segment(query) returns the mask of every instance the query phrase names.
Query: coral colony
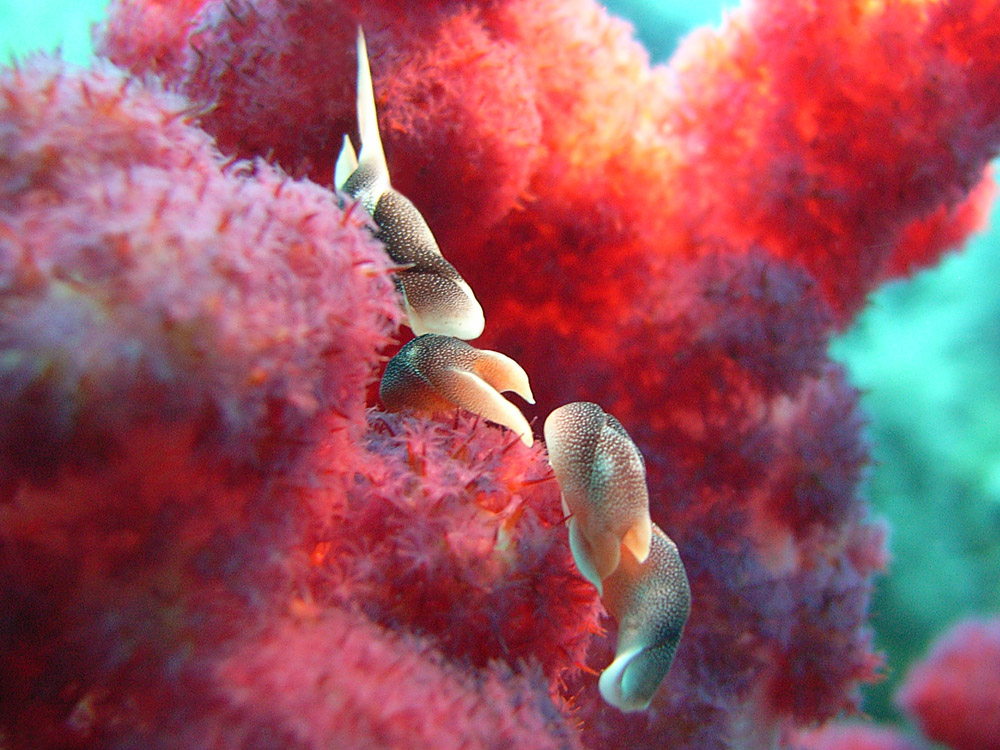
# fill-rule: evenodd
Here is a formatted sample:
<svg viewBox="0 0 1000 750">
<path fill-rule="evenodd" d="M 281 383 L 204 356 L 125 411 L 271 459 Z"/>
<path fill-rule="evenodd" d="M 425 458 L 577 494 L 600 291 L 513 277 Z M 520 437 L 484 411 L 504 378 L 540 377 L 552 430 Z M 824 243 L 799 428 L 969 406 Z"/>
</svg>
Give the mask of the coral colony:
<svg viewBox="0 0 1000 750">
<path fill-rule="evenodd" d="M 872 578 L 886 565 L 885 528 L 869 519 L 857 485 L 867 459 L 856 395 L 824 348 L 881 281 L 933 262 L 980 225 L 994 189 L 985 168 L 1000 146 L 1000 4 L 995 0 L 759 0 L 686 39 L 668 66 L 652 68 L 629 28 L 590 0 L 370 0 L 114 0 L 96 42 L 103 58 L 84 71 L 39 57 L 0 71 L 0 748 L 231 748 L 904 748 L 909 741 L 888 730 L 848 724 L 802 733 L 856 707 L 858 686 L 879 674 L 865 621 Z M 948 676 L 972 654 L 996 654 L 993 625 L 960 628 L 900 694 L 927 732 L 961 750 L 997 740 L 991 725 L 948 731 L 949 708 L 984 706 L 982 695 Z M 508 389 L 525 398 L 525 414 L 499 393 Z"/>
<path fill-rule="evenodd" d="M 987 620 L 968 620 L 957 623 L 935 642 L 926 658 L 910 670 L 896 697 L 901 707 L 915 719 L 926 736 L 955 750 L 974 750 L 978 748 L 1000 747 L 1000 617 Z"/>
</svg>

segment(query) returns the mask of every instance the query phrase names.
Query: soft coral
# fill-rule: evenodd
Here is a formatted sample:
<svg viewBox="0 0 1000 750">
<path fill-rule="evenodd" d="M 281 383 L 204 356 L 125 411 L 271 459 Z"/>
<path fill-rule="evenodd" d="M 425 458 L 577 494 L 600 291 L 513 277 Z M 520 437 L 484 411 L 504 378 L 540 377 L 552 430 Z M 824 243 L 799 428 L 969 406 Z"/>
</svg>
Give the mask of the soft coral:
<svg viewBox="0 0 1000 750">
<path fill-rule="evenodd" d="M 648 714 L 624 718 L 599 702 L 592 679 L 570 683 L 598 618 L 596 597 L 570 569 L 553 485 L 544 481 L 543 455 L 461 415 L 456 421 L 362 415 L 364 388 L 393 315 L 386 276 L 360 269 L 378 256 L 360 221 L 319 187 L 283 181 L 267 166 L 245 181 L 196 153 L 176 175 L 183 186 L 201 169 L 243 208 L 214 217 L 249 246 L 226 245 L 226 259 L 253 250 L 259 210 L 301 201 L 251 274 L 229 266 L 199 276 L 183 262 L 135 284 L 156 301 L 202 309 L 218 280 L 224 300 L 248 285 L 260 295 L 208 309 L 207 320 L 248 322 L 211 331 L 205 359 L 165 358 L 178 372 L 167 391 L 181 406 L 176 424 L 190 425 L 190 392 L 221 406 L 189 449 L 208 461 L 207 477 L 246 457 L 215 452 L 211 438 L 237 438 L 265 450 L 234 496 L 183 505 L 188 512 L 235 507 L 242 514 L 191 559 L 226 561 L 249 546 L 248 577 L 267 569 L 269 585 L 238 587 L 250 627 L 244 639 L 211 629 L 218 621 L 192 608 L 164 621 L 196 632 L 197 658 L 186 661 L 202 678 L 243 642 L 259 667 L 251 682 L 272 685 L 287 665 L 273 656 L 355 628 L 362 638 L 437 650 L 432 659 L 472 664 L 473 685 L 485 680 L 516 697 L 537 661 L 558 701 L 575 697 L 585 738 L 612 744 L 690 747 L 767 746 L 793 724 L 820 721 L 853 704 L 854 688 L 876 668 L 864 622 L 871 575 L 885 563 L 883 530 L 867 521 L 856 488 L 864 451 L 854 392 L 822 354 L 831 328 L 845 322 L 912 239 L 924 263 L 976 220 L 967 197 L 997 145 L 995 25 L 981 20 L 996 2 L 884 3 L 768 0 L 734 13 L 721 28 L 691 37 L 668 68 L 651 69 L 625 26 L 588 1 L 440 2 L 415 10 L 407 3 L 210 2 L 189 11 L 188 33 L 160 37 L 167 80 L 205 108 L 201 122 L 233 156 L 267 156 L 327 181 L 340 134 L 353 128 L 353 34 L 359 21 L 367 32 L 393 179 L 441 231 L 442 248 L 485 301 L 488 345 L 517 358 L 531 375 L 542 410 L 582 397 L 618 415 L 648 459 L 653 518 L 676 539 L 692 579 L 695 607 L 674 667 Z M 290 729 L 319 743 L 340 730 L 319 693 L 268 708 L 286 730 L 305 703 L 317 729 Z M 243 736 L 212 689 L 189 692 L 188 714 L 237 744 Z M 340 267 L 297 262 L 325 243 L 309 229 L 317 220 L 368 261 Z M 133 430 L 138 391 L 83 403 L 100 421 L 124 408 L 124 436 Z M 124 734 L 152 722 L 107 710 L 97 722 Z M 201 602 L 227 585 L 188 576 L 178 587 Z M 40 526 L 24 527 L 6 559 L 14 570 L 20 546 L 51 533 L 42 514 Z M 287 624 L 286 610 L 317 617 L 317 631 Z M 151 12 L 134 33 L 155 38 L 163 23 Z M 111 37 L 105 47 L 116 59 L 146 69 Z M 216 238 L 192 242 L 182 260 L 198 261 Z M 123 200 L 124 211 L 98 214 L 99 222 L 151 209 Z M 591 665 L 607 664 L 608 640 L 594 639 Z M 287 259 L 294 282 L 275 290 L 272 277 Z M 96 260 L 114 261 L 119 244 L 101 239 Z M 61 213 L 65 195 L 23 210 Z M 246 718 L 268 695 L 242 691 Z M 84 625 L 112 607 L 96 593 Z M 146 311 L 138 293 L 111 312 Z M 313 612 L 316 603 L 370 619 Z M 72 163 L 42 162 L 57 180 Z M 19 611 L 31 614 L 38 591 L 29 589 Z M 15 283 L 31 299 L 37 273 Z M 473 729 L 479 733 L 505 719 L 493 713 Z M 915 221 L 942 240 L 913 238 Z M 35 498 L 36 489 L 18 476 L 20 497 Z M 28 708 L 4 708 L 11 726 Z M 246 357 L 260 366 L 241 380 Z M 562 735 L 558 721 L 538 742 Z M 204 138 L 185 128 L 177 141 Z"/>
</svg>

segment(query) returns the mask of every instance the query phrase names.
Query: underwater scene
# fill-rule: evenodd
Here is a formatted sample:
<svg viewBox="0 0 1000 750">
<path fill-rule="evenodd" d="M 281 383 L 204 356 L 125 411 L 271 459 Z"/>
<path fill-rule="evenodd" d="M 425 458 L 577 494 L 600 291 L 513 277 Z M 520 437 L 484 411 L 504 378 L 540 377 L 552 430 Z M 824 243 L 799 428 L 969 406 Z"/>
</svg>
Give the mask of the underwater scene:
<svg viewBox="0 0 1000 750">
<path fill-rule="evenodd" d="M 59 748 L 679 750 L 1000 750 L 1000 214 L 993 161 L 1000 152 L 1000 0 L 607 0 L 0 0 L 0 750 Z"/>
</svg>

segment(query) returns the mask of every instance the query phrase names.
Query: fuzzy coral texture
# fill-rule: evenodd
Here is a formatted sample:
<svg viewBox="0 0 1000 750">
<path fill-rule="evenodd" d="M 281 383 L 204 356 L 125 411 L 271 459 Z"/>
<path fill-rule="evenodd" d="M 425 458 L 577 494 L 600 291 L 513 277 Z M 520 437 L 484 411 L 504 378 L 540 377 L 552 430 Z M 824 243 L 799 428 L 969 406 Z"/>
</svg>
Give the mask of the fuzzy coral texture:
<svg viewBox="0 0 1000 750">
<path fill-rule="evenodd" d="M 897 704 L 911 717 L 927 739 L 907 737 L 895 729 L 855 723 L 833 723 L 813 731 L 800 733 L 793 744 L 794 750 L 923 750 L 931 747 L 931 741 L 951 750 L 983 750 L 1000 746 L 1000 618 L 970 619 L 956 623 L 934 642 L 925 658 L 911 668 L 896 695 Z"/>
<path fill-rule="evenodd" d="M 926 746 L 922 742 L 909 738 L 897 730 L 889 728 L 883 728 L 857 723 L 834 723 L 819 729 L 802 733 L 793 745 L 794 750 L 925 750 Z"/>
<path fill-rule="evenodd" d="M 926 658 L 911 669 L 897 695 L 898 704 L 912 716 L 928 737 L 955 750 L 970 750 L 1000 746 L 1000 617 L 987 620 L 968 620 L 957 623 L 935 642 Z"/>
<path fill-rule="evenodd" d="M 856 394 L 824 352 L 830 331 L 848 322 L 880 280 L 930 262 L 976 227 L 993 190 L 983 171 L 1000 144 L 1000 9 L 995 1 L 762 0 L 688 39 L 667 67 L 651 68 L 628 28 L 589 0 L 401 3 L 300 0 L 115 0 L 97 47 L 135 78 L 103 64 L 82 72 L 40 59 L 0 73 L 0 605 L 0 625 L 0 747 L 747 748 L 791 747 L 792 731 L 855 706 L 857 686 L 877 673 L 865 619 L 872 576 L 885 565 L 884 529 L 870 522 L 856 487 L 867 458 Z M 648 712 L 626 716 L 600 702 L 593 673 L 609 663 L 615 632 L 593 589 L 575 573 L 545 452 L 468 415 L 387 415 L 365 400 L 400 317 L 386 259 L 361 209 L 326 189 L 342 133 L 354 130 L 354 35 L 359 22 L 367 33 L 380 120 L 394 186 L 414 201 L 486 309 L 485 346 L 513 355 L 530 374 L 540 417 L 568 400 L 595 400 L 624 423 L 647 459 L 653 520 L 675 538 L 691 578 L 694 607 L 673 668 Z"/>
</svg>

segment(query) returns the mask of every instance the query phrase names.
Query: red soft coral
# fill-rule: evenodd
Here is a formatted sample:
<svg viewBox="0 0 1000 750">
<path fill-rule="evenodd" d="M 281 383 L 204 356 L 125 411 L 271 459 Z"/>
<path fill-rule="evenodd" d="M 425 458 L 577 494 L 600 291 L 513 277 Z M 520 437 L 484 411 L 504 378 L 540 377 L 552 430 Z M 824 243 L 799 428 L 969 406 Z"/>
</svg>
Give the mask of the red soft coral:
<svg viewBox="0 0 1000 750">
<path fill-rule="evenodd" d="M 339 431 L 359 439 L 364 429 L 364 389 L 375 373 L 376 352 L 399 314 L 384 255 L 361 211 L 340 208 L 334 195 L 312 184 L 293 181 L 264 164 L 227 168 L 205 134 L 189 125 L 186 101 L 132 81 L 118 70 L 71 71 L 58 61 L 40 59 L 0 73 L 0 280 L 0 513 L 5 651 L 19 656 L 2 667 L 4 691 L 0 722 L 15 747 L 39 747 L 133 735 L 180 719 L 168 709 L 184 692 L 181 682 L 202 686 L 201 671 L 242 618 L 249 626 L 261 612 L 245 604 L 270 600 L 270 554 L 286 527 L 269 512 L 267 472 L 292 460 L 317 414 L 331 415 Z"/>
<path fill-rule="evenodd" d="M 702 32 L 689 38 L 672 61 L 680 91 L 671 121 L 688 147 L 697 149 L 698 157 L 685 160 L 679 179 L 693 191 L 685 198 L 698 208 L 698 226 L 736 241 L 760 243 L 777 255 L 802 263 L 814 274 L 841 320 L 857 310 L 873 283 L 880 279 L 906 228 L 943 206 L 953 209 L 980 179 L 998 144 L 995 84 L 985 75 L 996 68 L 996 24 L 966 20 L 973 4 L 984 14 L 995 3 L 890 3 L 846 2 L 819 5 L 793 0 L 772 0 L 731 15 L 720 32 Z"/>
<path fill-rule="evenodd" d="M 0 74 L 4 155 L 0 165 L 0 280 L 0 345 L 3 349 L 0 450 L 6 458 L 0 476 L 23 471 L 45 472 L 64 458 L 66 445 L 76 459 L 92 460 L 114 449 L 135 420 L 192 421 L 206 439 L 224 443 L 232 457 L 266 459 L 277 441 L 323 409 L 334 409 L 358 425 L 363 421 L 363 388 L 374 376 L 375 357 L 398 315 L 384 252 L 372 240 L 362 211 L 338 208 L 333 195 L 312 184 L 293 181 L 263 163 L 226 168 L 207 135 L 190 126 L 184 100 L 144 88 L 109 67 L 86 73 L 67 72 L 60 63 L 43 60 Z"/>
<path fill-rule="evenodd" d="M 801 733 L 791 744 L 792 750 L 921 750 L 924 746 L 909 738 L 897 730 L 855 723 L 836 723 L 817 730 Z"/>
<path fill-rule="evenodd" d="M 443 659 L 428 643 L 375 626 L 359 614 L 325 608 L 313 616 L 279 620 L 260 637 L 241 644 L 240 651 L 219 663 L 216 682 L 232 715 L 225 746 L 236 748 L 256 746 L 253 741 L 266 736 L 283 748 L 390 748 L 394 750 L 482 750 L 523 747 L 532 750 L 574 750 L 581 747 L 569 722 L 552 706 L 546 681 L 534 668 L 516 673 L 500 661 L 478 670 Z M 202 735 L 198 744 L 212 740 Z"/>
<path fill-rule="evenodd" d="M 242 155 L 273 153 L 287 168 L 314 167 L 313 175 L 327 180 L 340 133 L 352 131 L 350 26 L 358 21 L 367 28 L 390 163 L 399 187 L 430 215 L 459 259 L 481 256 L 482 233 L 516 193 L 531 199 L 528 218 L 512 213 L 488 243 L 497 262 L 514 261 L 511 274 L 530 284 L 529 258 L 555 256 L 550 249 L 573 239 L 578 254 L 595 251 L 587 276 L 618 307 L 629 299 L 623 266 L 701 254 L 715 237 L 726 237 L 738 252 L 756 244 L 809 268 L 842 323 L 882 275 L 909 265 L 892 257 L 913 243 L 906 230 L 937 211 L 954 212 L 980 178 L 997 142 L 997 112 L 993 106 L 994 24 L 969 21 L 996 9 L 989 0 L 894 4 L 846 1 L 818 8 L 801 0 L 771 0 L 731 14 L 720 28 L 690 36 L 667 68 L 649 70 L 645 54 L 622 25 L 586 0 L 567 2 L 441 3 L 417 13 L 389 2 L 342 4 L 245 0 L 205 5 L 179 85 L 197 100 L 217 106 L 205 122 L 227 148 Z M 475 197 L 466 228 L 441 206 L 456 186 L 485 186 L 484 224 Z M 512 299 L 485 268 L 469 280 L 498 300 Z M 619 282 L 594 275 L 608 267 L 619 267 Z M 137 33 L 154 36 L 157 24 L 150 19 Z M 498 65 L 503 65 L 505 86 L 496 86 Z M 128 61 L 112 42 L 111 57 Z"/>
<path fill-rule="evenodd" d="M 568 552 L 556 484 L 540 447 L 527 448 L 516 436 L 463 416 L 445 423 L 373 412 L 362 461 L 355 465 L 336 453 L 324 453 L 322 462 L 312 468 L 326 481 L 302 494 L 319 519 L 309 544 L 320 550 L 312 580 L 313 598 L 322 604 L 354 602 L 376 621 L 426 635 L 447 656 L 479 666 L 498 659 L 514 663 L 525 659 L 539 662 L 556 689 L 568 668 L 582 667 L 591 635 L 598 630 L 596 591 L 577 574 Z"/>
<path fill-rule="evenodd" d="M 162 747 L 178 724 L 202 719 L 211 698 L 202 676 L 216 649 L 242 627 L 253 628 L 259 610 L 247 610 L 244 601 L 269 599 L 274 578 L 265 555 L 256 554 L 259 532 L 246 529 L 245 518 L 265 519 L 259 499 L 262 478 L 255 472 L 234 472 L 230 465 L 199 449 L 195 426 L 144 428 L 132 424 L 128 439 L 112 458 L 78 471 L 65 467 L 44 482 L 19 480 L 0 509 L 0 526 L 4 531 L 0 554 L 0 606 L 4 612 L 3 651 L 16 657 L 0 662 L 0 679 L 6 687 L 0 700 L 0 721 L 10 748 L 107 746 L 128 737 L 147 747 Z"/>
<path fill-rule="evenodd" d="M 188 44 L 187 39 L 193 28 L 193 19 L 207 0 L 110 0 L 107 18 L 94 32 L 97 53 L 112 57 L 117 64 L 127 67 L 137 73 L 154 73 L 174 81 L 180 76 Z"/>
<path fill-rule="evenodd" d="M 399 308 L 383 255 L 360 208 L 311 183 L 292 180 L 264 163 L 227 165 L 205 134 L 189 126 L 186 101 L 132 81 L 116 70 L 70 71 L 56 61 L 39 60 L 2 74 L 0 209 L 0 329 L 3 438 L 0 579 L 4 650 L 18 657 L 2 662 L 0 720 L 5 743 L 15 748 L 102 745 L 243 747 L 267 735 L 304 746 L 329 743 L 359 725 L 371 726 L 373 746 L 390 747 L 403 737 L 431 746 L 575 747 L 578 741 L 560 712 L 562 679 L 581 667 L 599 610 L 595 593 L 574 571 L 561 524 L 558 498 L 540 450 L 469 418 L 442 425 L 383 415 L 366 424 L 364 394 Z M 330 710 L 324 674 L 294 660 L 315 660 L 316 643 L 343 645 L 356 695 L 338 692 L 344 711 Z M 368 641 L 386 643 L 376 676 L 387 685 L 416 675 L 419 685 L 398 684 L 398 704 L 387 705 L 371 691 Z M 245 708 L 277 683 L 294 690 L 266 714 Z M 316 615 L 315 605 L 358 608 L 399 633 L 385 633 L 362 616 Z M 425 720 L 419 737 L 397 723 L 402 707 Z M 440 700 L 429 707 L 420 684 L 432 682 Z"/>
<path fill-rule="evenodd" d="M 872 575 L 884 565 L 884 530 L 868 521 L 856 488 L 865 454 L 854 392 L 823 353 L 832 328 L 847 321 L 882 276 L 933 257 L 972 226 L 988 187 L 968 197 L 1000 143 L 996 1 L 906 2 L 763 0 L 689 40 L 669 67 L 651 69 L 625 26 L 588 0 L 427 3 L 209 0 L 177 8 L 177 27 L 165 29 L 155 0 L 138 13 L 136 46 L 111 30 L 102 48 L 138 71 L 159 70 L 192 104 L 125 82 L 120 74 L 5 73 L 0 163 L 3 420 L 42 427 L 5 446 L 3 594 L 18 614 L 7 639 L 26 656 L 2 675 L 27 685 L 2 707 L 3 725 L 17 747 L 51 735 L 157 746 L 176 736 L 227 748 L 261 742 L 329 744 L 356 720 L 376 746 L 407 739 L 366 688 L 419 673 L 476 717 L 457 729 L 445 705 L 399 689 L 399 717 L 425 707 L 418 737 L 444 746 L 502 738 L 545 746 L 720 747 L 769 747 L 796 725 L 818 723 L 855 704 L 855 688 L 877 668 L 864 622 Z M 232 157 L 267 157 L 326 182 L 342 133 L 354 130 L 355 25 L 367 30 L 377 100 L 393 182 L 423 210 L 487 311 L 486 345 L 516 357 L 530 373 L 541 411 L 578 398 L 596 401 L 620 418 L 647 458 L 653 519 L 676 539 L 690 576 L 695 603 L 674 667 L 648 713 L 626 717 L 600 702 L 593 679 L 578 669 L 605 667 L 615 630 L 599 637 L 596 594 L 573 572 L 544 453 L 465 415 L 431 419 L 363 413 L 365 388 L 397 311 L 382 257 L 359 211 L 312 183 L 289 181 L 265 164 L 224 169 L 205 135 L 188 126 L 192 112 Z M 308 657 L 330 643 L 344 644 L 352 671 L 335 675 Z M 494 706 L 519 706 L 536 732 L 527 741 Z M 108 30 L 142 6 L 117 3 Z M 567 735 L 564 714 L 574 705 L 580 732 Z M 137 59 L 136 49 L 156 50 L 156 64 Z M 362 675 L 366 643 L 376 667 Z"/>
<path fill-rule="evenodd" d="M 970 620 L 956 624 L 933 645 L 927 657 L 909 672 L 897 696 L 898 704 L 915 719 L 928 737 L 955 750 L 978 750 L 1000 746 L 1000 619 Z"/>
</svg>

